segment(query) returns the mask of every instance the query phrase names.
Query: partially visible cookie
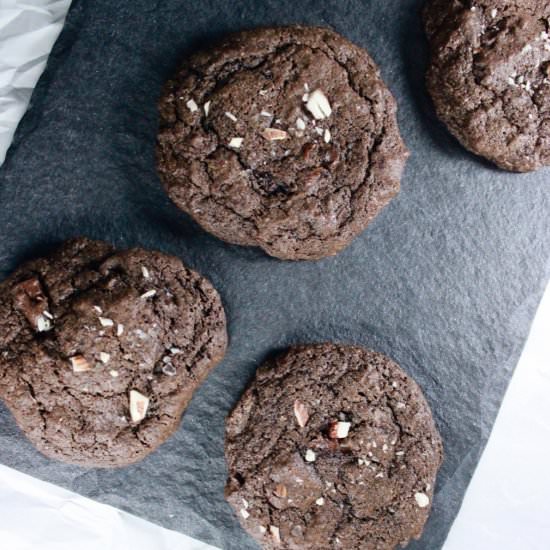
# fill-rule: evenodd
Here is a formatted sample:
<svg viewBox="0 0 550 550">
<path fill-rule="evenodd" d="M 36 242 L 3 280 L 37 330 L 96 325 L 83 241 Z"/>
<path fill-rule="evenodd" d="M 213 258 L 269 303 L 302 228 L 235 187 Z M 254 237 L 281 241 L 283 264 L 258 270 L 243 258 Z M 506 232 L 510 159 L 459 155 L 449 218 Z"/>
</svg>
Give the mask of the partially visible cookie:
<svg viewBox="0 0 550 550">
<path fill-rule="evenodd" d="M 408 154 L 397 129 L 395 101 L 380 77 L 379 70 L 367 53 L 329 29 L 297 26 L 240 32 L 217 46 L 189 58 L 165 87 L 160 103 L 161 122 L 157 148 L 158 169 L 166 191 L 175 203 L 212 234 L 233 244 L 260 246 L 269 254 L 285 260 L 316 259 L 335 254 L 347 246 L 398 192 L 401 174 Z"/>
<path fill-rule="evenodd" d="M 521 172 L 532 171 L 550 163 L 550 2 L 538 0 L 429 0 L 425 7 L 424 14 L 427 33 L 431 44 L 431 61 L 427 77 L 428 87 L 439 117 L 466 148 L 492 161 L 503 169 Z"/>
<path fill-rule="evenodd" d="M 225 496 L 235 510 L 242 525 L 265 549 L 356 550 L 390 550 L 420 537 L 432 504 L 436 474 L 442 461 L 442 444 L 428 405 L 419 388 L 394 362 L 381 354 L 358 347 L 330 344 L 293 347 L 259 370 L 256 377 L 226 421 L 226 442 L 225 451 L 229 472 Z"/>
<path fill-rule="evenodd" d="M 181 416 L 195 389 L 224 355 L 227 340 L 224 311 L 218 294 L 208 281 L 182 265 L 179 259 L 165 254 L 139 249 L 118 251 L 104 242 L 77 239 L 67 242 L 51 256 L 26 263 L 0 284 L 0 393 L 24 433 L 37 448 L 48 457 L 86 466 L 122 466 L 139 460 L 159 446 L 177 428 Z"/>
</svg>

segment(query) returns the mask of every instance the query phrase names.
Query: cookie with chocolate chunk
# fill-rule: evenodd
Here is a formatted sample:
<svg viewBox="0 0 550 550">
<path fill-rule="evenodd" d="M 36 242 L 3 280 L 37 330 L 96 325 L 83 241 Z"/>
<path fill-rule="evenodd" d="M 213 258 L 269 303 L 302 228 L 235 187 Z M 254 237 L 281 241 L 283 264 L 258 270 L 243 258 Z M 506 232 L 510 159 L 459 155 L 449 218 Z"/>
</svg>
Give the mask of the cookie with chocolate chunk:
<svg viewBox="0 0 550 550">
<path fill-rule="evenodd" d="M 429 0 L 424 11 L 426 28 L 432 52 L 427 78 L 428 86 L 439 117 L 467 149 L 490 160 L 503 169 L 520 172 L 531 171 L 550 164 L 550 2 L 541 0 Z"/>
<path fill-rule="evenodd" d="M 442 461 L 442 443 L 427 403 L 418 385 L 385 355 L 358 347 L 332 344 L 320 344 L 292 348 L 260 369 L 255 379 L 227 419 L 225 452 L 229 471 L 225 494 L 243 527 L 266 549 L 355 550 L 369 549 L 390 550 L 420 537 L 431 508 L 436 475 Z"/>
<path fill-rule="evenodd" d="M 408 153 L 401 139 L 397 125 L 395 101 L 380 77 L 378 68 L 365 51 L 329 29 L 296 26 L 249 31 L 234 35 L 219 45 L 189 58 L 165 87 L 160 103 L 161 122 L 157 148 L 158 169 L 166 191 L 175 203 L 209 232 L 230 243 L 260 247 L 273 256 L 284 259 L 316 259 L 335 254 L 347 246 L 398 192 L 402 170 Z"/>
<path fill-rule="evenodd" d="M 137 249 L 118 251 L 104 242 L 77 239 L 67 242 L 51 256 L 26 263 L 0 284 L 0 394 L 26 436 L 45 456 L 71 463 L 90 466 L 122 466 L 139 460 L 155 449 L 177 428 L 181 416 L 195 389 L 224 355 L 227 340 L 224 311 L 218 294 L 207 280 L 183 266 L 179 259 L 162 253 Z"/>
</svg>

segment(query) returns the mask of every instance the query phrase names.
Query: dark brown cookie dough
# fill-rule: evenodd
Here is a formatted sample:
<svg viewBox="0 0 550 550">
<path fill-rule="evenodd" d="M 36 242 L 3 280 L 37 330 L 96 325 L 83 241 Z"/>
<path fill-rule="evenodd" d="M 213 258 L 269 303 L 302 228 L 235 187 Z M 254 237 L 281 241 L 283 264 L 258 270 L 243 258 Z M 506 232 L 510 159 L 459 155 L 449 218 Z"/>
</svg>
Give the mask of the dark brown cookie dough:
<svg viewBox="0 0 550 550">
<path fill-rule="evenodd" d="M 225 316 L 219 296 L 208 281 L 182 265 L 179 259 L 160 253 L 139 249 L 116 251 L 106 243 L 77 238 L 66 243 L 52 256 L 26 263 L 0 284 L 0 393 L 21 428 L 34 445 L 46 456 L 75 464 L 99 466 L 122 466 L 141 459 L 156 448 L 177 428 L 182 413 L 196 388 L 223 356 L 226 346 Z"/>
<path fill-rule="evenodd" d="M 291 549 L 390 550 L 420 536 L 431 507 L 435 478 L 442 459 L 442 444 L 427 404 L 418 386 L 393 362 L 385 356 L 359 347 L 329 344 L 319 344 L 292 348 L 259 370 L 256 377 L 226 421 L 226 456 L 229 472 L 225 496 L 234 508 L 242 525 L 265 549 Z"/>
<path fill-rule="evenodd" d="M 332 31 L 323 28 L 287 27 L 243 32 L 233 36 L 215 48 L 192 56 L 166 85 L 160 104 L 161 123 L 157 149 L 158 169 L 165 188 L 172 200 L 207 230 L 222 239 L 235 244 L 261 246 L 268 254 L 284 259 L 315 259 L 335 254 L 347 246 L 398 192 L 401 174 L 408 154 L 400 137 L 395 114 L 395 101 L 381 79 L 377 67 L 366 52 Z"/>
<path fill-rule="evenodd" d="M 531 171 L 550 164 L 550 2 L 538 0 L 429 0 L 424 11 L 426 29 L 431 45 L 432 55 L 427 77 L 428 87 L 434 101 L 438 115 L 466 148 L 494 162 L 503 169 L 521 172 Z"/>
</svg>

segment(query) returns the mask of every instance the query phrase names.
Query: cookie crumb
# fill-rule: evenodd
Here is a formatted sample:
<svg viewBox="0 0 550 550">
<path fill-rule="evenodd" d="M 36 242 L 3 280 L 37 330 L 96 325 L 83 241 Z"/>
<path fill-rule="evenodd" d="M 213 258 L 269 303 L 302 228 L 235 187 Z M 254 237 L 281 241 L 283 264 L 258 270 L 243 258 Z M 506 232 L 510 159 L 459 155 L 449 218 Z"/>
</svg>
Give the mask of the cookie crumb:
<svg viewBox="0 0 550 550">
<path fill-rule="evenodd" d="M 316 501 L 315 501 L 317 506 L 323 506 L 325 502 L 325 501 L 323 497 L 318 498 Z"/>
<path fill-rule="evenodd" d="M 203 108 L 205 116 L 208 116 L 210 109 L 211 101 L 208 101 L 204 104 Z"/>
<path fill-rule="evenodd" d="M 329 129 L 325 129 L 324 134 L 324 139 L 325 143 L 330 143 L 331 139 L 331 134 Z"/>
<path fill-rule="evenodd" d="M 111 377 L 115 378 L 119 376 L 119 372 L 116 370 L 110 370 L 109 373 Z"/>
<path fill-rule="evenodd" d="M 117 333 L 116 333 L 119 338 L 123 333 L 124 331 L 124 325 L 120 324 L 117 324 Z"/>
<path fill-rule="evenodd" d="M 155 296 L 157 291 L 154 289 L 152 289 L 144 293 L 140 296 L 143 299 L 147 299 L 151 297 Z"/>
<path fill-rule="evenodd" d="M 113 320 L 109 318 L 101 317 L 99 317 L 99 321 L 102 326 L 105 327 L 112 327 L 114 324 Z"/>
<path fill-rule="evenodd" d="M 149 279 L 150 275 L 148 270 L 147 267 L 143 266 L 141 266 L 141 268 L 142 274 L 145 279 Z"/>
<path fill-rule="evenodd" d="M 244 519 L 248 519 L 250 516 L 249 512 L 245 509 L 243 507 L 240 511 L 241 514 Z"/>
<path fill-rule="evenodd" d="M 296 128 L 301 131 L 305 130 L 306 129 L 306 125 L 303 119 L 301 118 L 297 118 L 296 123 Z"/>
<path fill-rule="evenodd" d="M 93 308 L 100 316 L 103 312 L 103 311 L 101 307 L 97 305 L 94 305 Z"/>
<path fill-rule="evenodd" d="M 226 117 L 230 119 L 231 121 L 236 122 L 238 120 L 236 116 L 230 112 L 227 111 L 224 113 Z"/>
<path fill-rule="evenodd" d="M 264 117 L 265 117 L 269 118 L 273 116 L 272 114 L 267 111 L 261 111 L 260 115 Z"/>
<path fill-rule="evenodd" d="M 100 352 L 100 359 L 102 363 L 107 364 L 110 360 L 110 354 L 105 352 Z"/>
</svg>

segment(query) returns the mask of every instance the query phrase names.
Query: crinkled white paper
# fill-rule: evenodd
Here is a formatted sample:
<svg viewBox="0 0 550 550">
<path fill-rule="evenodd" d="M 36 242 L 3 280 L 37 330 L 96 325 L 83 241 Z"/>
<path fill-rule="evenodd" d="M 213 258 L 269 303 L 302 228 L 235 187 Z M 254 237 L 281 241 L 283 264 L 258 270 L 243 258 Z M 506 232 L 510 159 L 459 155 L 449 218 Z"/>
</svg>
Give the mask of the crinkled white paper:
<svg viewBox="0 0 550 550">
<path fill-rule="evenodd" d="M 45 482 L 40 481 L 9 468 L 0 465 L 0 545 L 2 549 L 19 550 L 120 550 L 124 549 L 145 550 L 216 550 L 210 546 L 178 533 L 161 528 L 109 506 L 97 503 L 91 500 Z"/>
<path fill-rule="evenodd" d="M 4 161 L 6 152 L 12 140 L 14 132 L 28 105 L 32 91 L 45 67 L 48 55 L 61 29 L 71 0 L 25 0 L 0 0 L 0 165 Z"/>
</svg>

